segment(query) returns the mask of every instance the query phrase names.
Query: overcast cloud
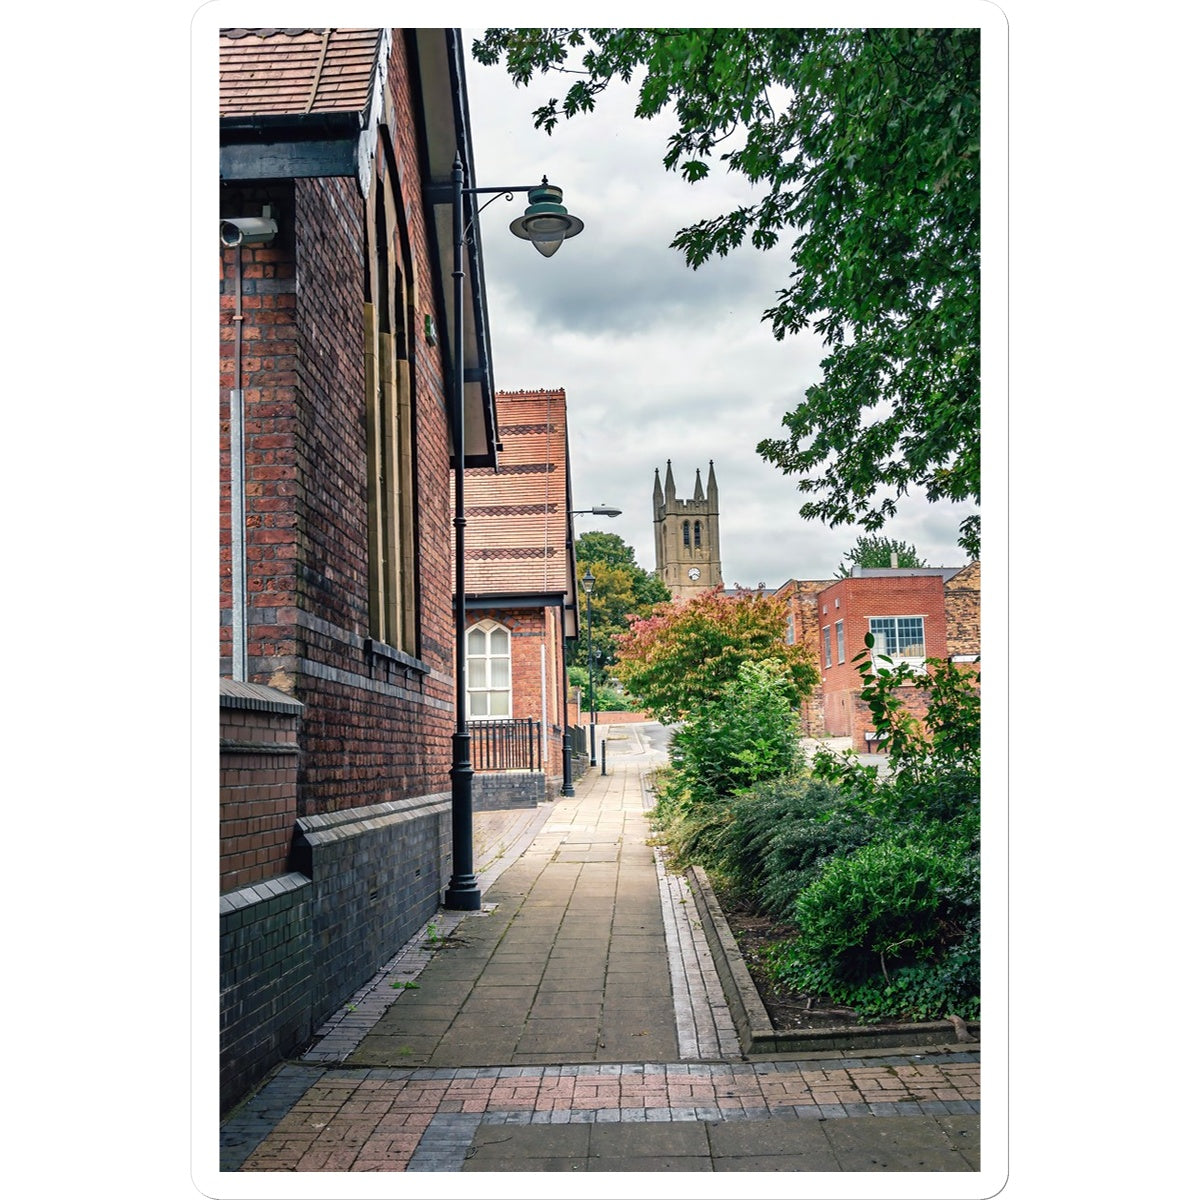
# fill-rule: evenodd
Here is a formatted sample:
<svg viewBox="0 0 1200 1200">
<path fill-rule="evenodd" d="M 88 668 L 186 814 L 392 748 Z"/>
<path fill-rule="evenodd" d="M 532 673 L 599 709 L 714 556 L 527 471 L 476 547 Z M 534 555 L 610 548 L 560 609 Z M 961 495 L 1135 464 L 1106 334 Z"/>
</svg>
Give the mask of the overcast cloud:
<svg viewBox="0 0 1200 1200">
<path fill-rule="evenodd" d="M 529 88 L 515 88 L 502 67 L 482 67 L 470 58 L 470 42 L 482 31 L 466 29 L 470 111 L 479 187 L 535 183 L 544 175 L 564 190 L 564 202 L 586 227 L 548 260 L 508 233 L 508 224 L 524 211 L 525 194 L 494 202 L 480 220 L 497 387 L 508 390 L 564 387 L 567 392 L 573 491 L 577 509 L 604 503 L 623 509 L 620 518 L 577 517 L 577 532 L 600 528 L 621 535 L 647 570 L 654 567 L 651 499 L 654 473 L 671 459 L 679 492 L 691 496 L 697 469 L 706 480 L 710 458 L 715 464 L 720 500 L 722 570 L 727 584 L 777 586 L 790 578 L 828 578 L 863 531 L 847 525 L 833 529 L 801 518 L 795 482 L 758 456 L 757 443 L 782 434 L 782 418 L 818 378 L 822 349 L 816 335 L 798 334 L 777 343 L 762 316 L 789 277 L 787 249 L 765 253 L 746 247 L 692 271 L 670 243 L 678 230 L 750 198 L 743 181 L 720 172 L 694 186 L 662 166 L 671 119 L 634 120 L 634 91 L 618 85 L 602 98 L 596 112 L 560 123 L 551 137 L 533 128 L 532 109 L 563 90 L 561 78 L 535 79 Z M 972 506 L 930 504 L 910 496 L 882 534 L 911 542 L 930 565 L 964 565 L 966 558 L 956 544 L 958 524 Z"/>
</svg>

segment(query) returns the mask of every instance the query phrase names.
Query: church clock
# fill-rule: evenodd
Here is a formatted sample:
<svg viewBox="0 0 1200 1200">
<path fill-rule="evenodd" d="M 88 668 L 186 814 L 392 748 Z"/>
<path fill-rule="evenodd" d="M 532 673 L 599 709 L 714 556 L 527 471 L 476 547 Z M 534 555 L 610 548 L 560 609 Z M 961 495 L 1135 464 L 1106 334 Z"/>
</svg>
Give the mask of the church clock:
<svg viewBox="0 0 1200 1200">
<path fill-rule="evenodd" d="M 653 500 L 656 574 L 667 586 L 676 600 L 687 600 L 712 588 L 722 586 L 719 543 L 719 506 L 714 467 L 710 461 L 707 490 L 702 484 L 699 470 L 696 471 L 694 491 L 690 500 L 677 496 L 672 466 L 668 460 L 664 485 L 655 469 Z"/>
</svg>

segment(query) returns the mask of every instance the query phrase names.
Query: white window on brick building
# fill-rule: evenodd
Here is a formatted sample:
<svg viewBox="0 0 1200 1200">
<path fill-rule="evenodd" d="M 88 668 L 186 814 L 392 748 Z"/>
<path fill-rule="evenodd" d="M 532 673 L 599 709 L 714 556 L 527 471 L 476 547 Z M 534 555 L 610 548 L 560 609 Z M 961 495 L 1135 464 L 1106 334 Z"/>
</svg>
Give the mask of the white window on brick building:
<svg viewBox="0 0 1200 1200">
<path fill-rule="evenodd" d="M 873 662 L 877 669 L 888 669 L 889 663 L 879 661 L 883 655 L 891 660 L 891 665 L 906 663 L 915 669 L 923 669 L 926 654 L 923 616 L 869 617 L 869 629 L 874 638 L 872 653 Z"/>
<path fill-rule="evenodd" d="M 471 627 L 467 632 L 467 673 L 468 717 L 476 719 L 511 717 L 511 635 L 506 628 L 492 620 L 485 620 Z"/>
<path fill-rule="evenodd" d="M 824 666 L 827 668 L 832 665 L 831 646 L 831 631 L 829 626 L 822 627 L 823 653 Z"/>
<path fill-rule="evenodd" d="M 837 655 L 837 661 L 840 665 L 845 662 L 845 644 L 844 621 L 839 621 L 835 623 Z"/>
</svg>

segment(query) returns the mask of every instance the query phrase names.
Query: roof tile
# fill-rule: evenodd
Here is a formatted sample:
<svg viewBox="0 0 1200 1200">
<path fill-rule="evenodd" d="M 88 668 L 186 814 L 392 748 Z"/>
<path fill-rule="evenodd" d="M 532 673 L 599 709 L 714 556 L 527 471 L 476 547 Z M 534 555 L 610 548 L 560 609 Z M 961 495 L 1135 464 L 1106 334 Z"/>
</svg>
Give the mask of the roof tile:
<svg viewBox="0 0 1200 1200">
<path fill-rule="evenodd" d="M 309 112 L 363 112 L 369 103 L 373 73 L 381 39 L 381 29 L 330 29 L 227 29 L 220 32 L 220 112 L 221 116 L 286 115 Z"/>
</svg>

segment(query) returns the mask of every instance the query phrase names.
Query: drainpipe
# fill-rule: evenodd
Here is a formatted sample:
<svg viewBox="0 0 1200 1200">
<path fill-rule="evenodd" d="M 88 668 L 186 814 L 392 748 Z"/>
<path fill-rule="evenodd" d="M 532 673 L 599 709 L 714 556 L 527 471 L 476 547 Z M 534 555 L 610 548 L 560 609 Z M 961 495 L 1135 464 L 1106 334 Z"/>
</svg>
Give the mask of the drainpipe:
<svg viewBox="0 0 1200 1200">
<path fill-rule="evenodd" d="M 243 299 L 242 250 L 240 242 L 235 251 L 235 310 L 234 321 L 235 341 L 234 386 L 230 394 L 230 463 L 232 597 L 231 597 L 233 645 L 232 650 L 232 675 L 234 680 L 245 681 L 248 675 L 247 634 L 247 616 L 248 596 L 246 580 L 244 399 L 242 383 L 243 330 Z"/>
<path fill-rule="evenodd" d="M 268 206 L 264 206 L 261 218 L 235 218 L 220 221 L 220 234 L 222 246 L 235 248 L 234 386 L 230 393 L 231 537 L 232 592 L 231 601 L 233 641 L 231 670 L 234 681 L 245 681 L 248 677 L 247 633 L 248 629 L 248 603 L 246 541 L 244 405 L 242 379 L 243 335 L 243 245 L 269 243 L 279 230 Z"/>
</svg>

